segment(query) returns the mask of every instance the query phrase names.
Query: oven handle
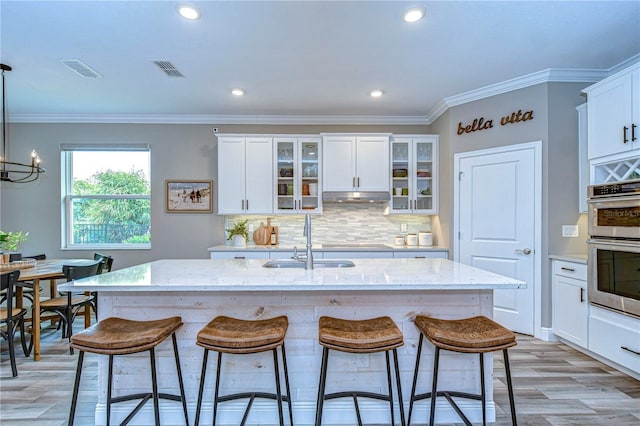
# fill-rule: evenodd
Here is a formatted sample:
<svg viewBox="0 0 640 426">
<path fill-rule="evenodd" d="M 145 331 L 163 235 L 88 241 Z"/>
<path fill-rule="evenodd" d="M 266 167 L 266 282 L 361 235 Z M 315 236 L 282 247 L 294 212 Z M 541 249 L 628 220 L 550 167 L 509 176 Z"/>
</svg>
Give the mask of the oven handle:
<svg viewBox="0 0 640 426">
<path fill-rule="evenodd" d="M 587 244 L 598 245 L 604 245 L 621 247 L 630 248 L 632 252 L 640 252 L 640 241 L 631 239 L 624 240 L 624 239 L 595 238 L 591 237 L 586 242 Z"/>
</svg>

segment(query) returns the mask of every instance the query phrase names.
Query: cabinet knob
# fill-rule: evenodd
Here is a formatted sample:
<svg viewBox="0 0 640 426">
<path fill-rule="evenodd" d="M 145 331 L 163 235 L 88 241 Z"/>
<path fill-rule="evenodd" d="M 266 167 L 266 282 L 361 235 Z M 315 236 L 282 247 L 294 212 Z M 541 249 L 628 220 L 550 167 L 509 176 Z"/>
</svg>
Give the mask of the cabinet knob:
<svg viewBox="0 0 640 426">
<path fill-rule="evenodd" d="M 574 268 L 562 267 L 561 268 L 562 270 L 571 272 L 575 272 L 575 269 Z"/>
</svg>

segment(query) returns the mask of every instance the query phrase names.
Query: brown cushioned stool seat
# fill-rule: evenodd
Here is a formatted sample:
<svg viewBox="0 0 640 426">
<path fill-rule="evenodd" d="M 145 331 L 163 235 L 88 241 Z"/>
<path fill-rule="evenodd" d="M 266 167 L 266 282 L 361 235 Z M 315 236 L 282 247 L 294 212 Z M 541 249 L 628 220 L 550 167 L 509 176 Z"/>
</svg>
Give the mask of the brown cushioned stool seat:
<svg viewBox="0 0 640 426">
<path fill-rule="evenodd" d="M 286 316 L 279 316 L 271 319 L 255 320 L 245 320 L 222 316 L 218 316 L 201 329 L 197 335 L 196 344 L 204 348 L 204 353 L 195 424 L 199 424 L 208 357 L 208 352 L 212 350 L 218 353 L 216 379 L 213 404 L 213 425 L 216 421 L 218 403 L 238 399 L 249 399 L 241 424 L 244 425 L 247 420 L 249 412 L 255 398 L 264 398 L 277 400 L 280 425 L 284 424 L 282 401 L 288 402 L 289 412 L 289 422 L 293 426 L 293 419 L 284 341 L 288 326 L 288 320 Z M 272 350 L 273 357 L 276 387 L 276 393 L 248 392 L 219 396 L 219 386 L 221 370 L 222 353 L 233 354 L 253 354 Z M 277 348 L 281 349 L 286 391 L 284 396 L 281 391 L 279 362 Z"/>
<path fill-rule="evenodd" d="M 123 421 L 123 425 L 131 420 L 149 399 L 153 399 L 154 406 L 155 424 L 159 426 L 159 398 L 182 402 L 182 406 L 186 424 L 189 425 L 186 401 L 175 333 L 183 325 L 181 317 L 176 316 L 164 319 L 145 321 L 137 321 L 113 317 L 105 319 L 77 334 L 71 336 L 71 346 L 79 351 L 79 355 L 69 420 L 69 425 L 73 424 L 81 374 L 84 353 L 89 352 L 109 356 L 107 400 L 107 426 L 110 422 L 111 404 L 119 402 L 141 399 L 139 403 Z M 113 363 L 113 356 L 118 355 L 125 355 L 137 353 L 149 350 L 150 355 L 152 386 L 152 392 L 146 393 L 120 396 L 115 398 L 111 398 Z M 171 335 L 179 382 L 180 396 L 157 392 L 157 375 L 155 361 L 155 347 L 166 340 Z"/>
<path fill-rule="evenodd" d="M 415 401 L 431 398 L 430 420 L 429 424 L 433 426 L 435 418 L 435 404 L 437 396 L 444 396 L 467 425 L 472 425 L 451 397 L 467 398 L 481 401 L 482 407 L 483 425 L 486 424 L 486 406 L 484 371 L 484 353 L 502 350 L 504 357 L 512 420 L 513 425 L 517 424 L 507 349 L 516 345 L 516 338 L 514 333 L 489 318 L 482 316 L 477 316 L 470 318 L 451 320 L 446 320 L 418 315 L 413 322 L 421 332 L 419 340 L 409 412 L 408 423 L 410 424 L 413 405 Z M 480 363 L 481 391 L 479 395 L 462 392 L 450 391 L 437 391 L 437 379 L 440 349 L 463 353 L 475 353 L 479 354 Z M 432 392 L 419 395 L 415 395 L 422 344 L 425 336 L 435 346 Z"/>
<path fill-rule="evenodd" d="M 398 401 L 401 418 L 401 425 L 405 424 L 397 353 L 396 349 L 404 344 L 403 335 L 393 320 L 387 316 L 362 320 L 348 320 L 331 317 L 323 316 L 319 318 L 318 337 L 319 344 L 323 346 L 323 351 L 316 411 L 316 426 L 321 425 L 323 405 L 325 400 L 347 397 L 352 397 L 354 402 L 358 424 L 362 426 L 357 396 L 386 401 L 390 403 L 390 412 L 391 424 L 395 424 L 389 351 L 393 351 Z M 370 353 L 385 352 L 387 370 L 388 394 L 382 394 L 359 391 L 347 391 L 325 394 L 328 359 L 329 349 L 350 353 Z"/>
</svg>

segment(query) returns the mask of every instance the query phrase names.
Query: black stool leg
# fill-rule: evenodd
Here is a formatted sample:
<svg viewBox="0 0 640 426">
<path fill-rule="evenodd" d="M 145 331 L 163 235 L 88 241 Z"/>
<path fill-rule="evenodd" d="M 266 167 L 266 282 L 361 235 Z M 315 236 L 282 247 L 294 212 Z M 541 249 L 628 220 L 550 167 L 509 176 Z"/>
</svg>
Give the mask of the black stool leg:
<svg viewBox="0 0 640 426">
<path fill-rule="evenodd" d="M 326 379 L 328 358 L 328 350 L 325 346 L 323 349 L 320 376 L 318 391 L 318 395 L 316 409 L 316 417 L 315 426 L 321 426 L 321 421 L 325 390 Z"/>
<path fill-rule="evenodd" d="M 68 422 L 68 426 L 73 426 L 76 408 L 78 394 L 83 362 L 84 355 L 84 351 L 79 351 L 78 361 L 77 366 L 73 392 L 70 411 Z"/>
<path fill-rule="evenodd" d="M 175 333 L 172 333 L 172 340 L 177 371 L 182 402 L 183 410 L 185 418 L 185 424 L 189 426 L 186 398 L 184 388 L 182 375 L 177 344 L 176 336 Z"/>
<path fill-rule="evenodd" d="M 279 360 L 278 362 L 277 348 L 272 349 L 274 364 L 274 368 L 276 387 L 276 393 L 278 408 L 279 422 L 280 426 L 284 426 L 284 421 L 282 400 L 282 396 L 280 383 Z"/>
<path fill-rule="evenodd" d="M 152 382 L 152 386 L 153 400 L 155 421 L 155 425 L 160 426 L 159 398 L 158 391 L 156 371 L 155 353 L 154 348 L 149 349 L 150 355 L 151 370 Z"/>
<path fill-rule="evenodd" d="M 385 355 L 387 371 L 388 388 L 389 396 L 390 409 L 391 419 L 391 425 L 395 425 L 394 411 L 393 402 L 393 392 L 392 387 L 391 372 L 389 356 L 389 351 L 385 351 Z"/>
<path fill-rule="evenodd" d="M 214 401 L 213 414 L 213 426 L 215 426 L 217 411 L 218 400 L 219 390 L 219 384 L 221 365 L 221 361 L 222 353 L 218 352 L 217 355 L 217 367 L 216 380 L 214 392 Z"/>
<path fill-rule="evenodd" d="M 514 397 L 512 383 L 510 368 L 509 362 L 508 353 L 507 349 L 503 349 L 503 353 L 506 373 L 508 389 L 512 422 L 512 426 L 517 426 L 517 422 Z"/>
<path fill-rule="evenodd" d="M 423 335 L 420 333 L 417 351 L 416 359 L 412 389 L 410 400 L 409 411 L 408 416 L 407 425 L 410 426 L 412 411 L 413 406 L 415 398 L 415 394 L 417 383 L 420 359 L 421 355 L 421 351 L 423 340 Z"/>
<path fill-rule="evenodd" d="M 401 425 L 404 426 L 405 424 L 405 416 L 403 402 L 403 398 L 401 389 L 401 385 L 399 369 L 397 350 L 393 348 L 396 378 L 396 382 L 398 394 L 399 407 L 401 420 Z"/>
<path fill-rule="evenodd" d="M 437 384 L 440 349 L 438 346 L 435 347 L 434 362 L 433 378 L 432 385 L 431 401 L 430 412 L 430 418 L 429 425 L 432 426 L 434 425 L 435 414 L 435 410 L 437 394 Z"/>
<path fill-rule="evenodd" d="M 113 355 L 109 355 L 108 364 L 108 376 L 107 399 L 107 411 L 106 415 L 107 419 L 106 425 L 109 426 L 110 424 L 111 406 L 112 400 L 111 396 L 113 371 Z"/>
<path fill-rule="evenodd" d="M 292 408 L 292 400 L 289 383 L 286 356 L 284 341 L 281 348 L 282 353 L 283 365 L 284 370 L 285 378 L 286 393 L 288 397 L 290 424 L 292 426 L 294 425 L 293 421 Z"/>
<path fill-rule="evenodd" d="M 482 416 L 482 421 L 483 426 L 487 425 L 486 424 L 486 403 L 485 386 L 484 363 L 484 353 L 479 353 L 480 367 L 481 389 L 481 394 Z"/>
<path fill-rule="evenodd" d="M 195 426 L 199 426 L 199 421 L 201 410 L 203 394 L 204 386 L 205 382 L 206 372 L 208 357 L 208 350 L 204 349 L 203 363 L 202 366 L 200 383 L 197 406 L 196 409 Z"/>
</svg>

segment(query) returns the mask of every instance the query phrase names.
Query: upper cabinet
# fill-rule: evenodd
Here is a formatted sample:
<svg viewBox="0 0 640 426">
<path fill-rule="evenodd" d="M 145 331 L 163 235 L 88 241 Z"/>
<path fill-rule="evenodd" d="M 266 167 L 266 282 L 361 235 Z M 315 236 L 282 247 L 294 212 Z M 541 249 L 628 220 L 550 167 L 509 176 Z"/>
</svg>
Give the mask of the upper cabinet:
<svg viewBox="0 0 640 426">
<path fill-rule="evenodd" d="M 274 195 L 274 213 L 321 213 L 321 181 L 320 177 L 321 165 L 321 137 L 274 137 L 273 141 L 274 155 L 274 176 L 275 188 L 271 191 Z"/>
<path fill-rule="evenodd" d="M 322 173 L 323 181 L 323 191 L 389 191 L 389 135 L 329 135 L 325 134 L 322 141 L 323 149 Z"/>
<path fill-rule="evenodd" d="M 640 64 L 636 64 L 583 90 L 587 95 L 587 110 L 588 156 L 589 160 L 616 154 L 627 153 L 635 149 L 640 149 L 640 96 Z"/>
<path fill-rule="evenodd" d="M 218 214 L 271 214 L 273 210 L 273 143 L 271 137 L 260 137 L 237 135 L 230 136 L 224 135 L 218 135 Z"/>
<path fill-rule="evenodd" d="M 438 214 L 438 169 L 437 165 L 438 153 L 438 135 L 419 135 L 413 136 L 392 137 L 391 144 L 391 171 L 390 175 L 391 197 L 388 210 L 389 213 L 405 213 Z"/>
</svg>

